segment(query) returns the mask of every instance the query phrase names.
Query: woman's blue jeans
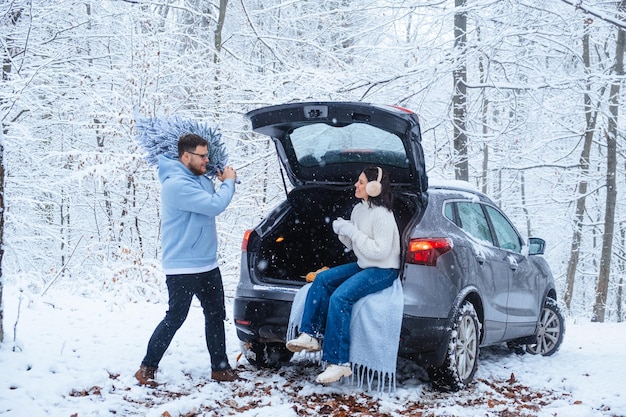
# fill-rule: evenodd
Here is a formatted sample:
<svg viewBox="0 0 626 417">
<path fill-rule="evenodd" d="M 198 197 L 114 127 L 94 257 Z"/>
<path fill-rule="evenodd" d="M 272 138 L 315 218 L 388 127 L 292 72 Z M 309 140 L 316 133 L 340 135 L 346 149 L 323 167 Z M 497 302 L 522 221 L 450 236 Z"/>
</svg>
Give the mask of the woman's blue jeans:
<svg viewBox="0 0 626 417">
<path fill-rule="evenodd" d="M 309 289 L 299 331 L 313 335 L 317 337 L 324 336 L 322 360 L 332 364 L 342 364 L 349 363 L 350 336 L 350 324 L 353 305 L 361 298 L 391 286 L 398 275 L 398 269 L 385 269 L 373 267 L 362 269 L 355 262 L 331 268 L 318 274 Z"/>
<path fill-rule="evenodd" d="M 207 272 L 195 274 L 167 275 L 166 280 L 169 296 L 169 308 L 164 318 L 155 329 L 149 341 L 146 354 L 141 365 L 157 367 L 177 331 L 183 324 L 188 314 L 194 294 L 198 298 L 202 307 L 205 319 L 205 335 L 207 348 L 210 354 L 212 371 L 219 371 L 230 368 L 226 352 L 224 323 L 225 317 L 225 309 L 222 279 L 219 267 Z"/>
</svg>

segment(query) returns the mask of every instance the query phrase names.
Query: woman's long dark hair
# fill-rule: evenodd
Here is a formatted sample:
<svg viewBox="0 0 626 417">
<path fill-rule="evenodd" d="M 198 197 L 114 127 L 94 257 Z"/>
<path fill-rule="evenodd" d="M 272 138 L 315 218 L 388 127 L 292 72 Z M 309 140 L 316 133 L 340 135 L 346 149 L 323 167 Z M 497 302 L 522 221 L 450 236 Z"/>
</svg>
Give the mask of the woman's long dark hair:
<svg viewBox="0 0 626 417">
<path fill-rule="evenodd" d="M 383 169 L 383 174 L 380 182 L 381 184 L 381 193 L 376 197 L 368 196 L 368 202 L 370 205 L 381 206 L 386 208 L 392 212 L 393 206 L 393 196 L 391 190 L 390 183 L 390 179 L 388 173 Z M 376 181 L 378 177 L 378 167 L 374 166 L 367 166 L 363 171 L 368 181 Z"/>
</svg>

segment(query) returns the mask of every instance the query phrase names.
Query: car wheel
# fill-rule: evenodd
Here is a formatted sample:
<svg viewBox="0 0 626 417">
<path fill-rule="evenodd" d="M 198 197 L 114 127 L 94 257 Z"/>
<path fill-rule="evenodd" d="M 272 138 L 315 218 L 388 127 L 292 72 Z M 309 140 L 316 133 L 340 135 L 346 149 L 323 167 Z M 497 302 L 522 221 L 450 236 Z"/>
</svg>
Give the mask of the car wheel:
<svg viewBox="0 0 626 417">
<path fill-rule="evenodd" d="M 477 369 L 477 363 L 479 354 L 480 334 L 480 325 L 477 314 L 473 306 L 470 302 L 466 301 L 457 312 L 452 324 L 452 333 L 445 360 L 441 367 L 432 367 L 428 369 L 429 377 L 434 388 L 444 391 L 457 391 L 467 386 L 473 379 Z"/>
<path fill-rule="evenodd" d="M 293 355 L 293 353 L 289 351 L 283 343 L 271 343 L 249 342 L 241 342 L 241 350 L 248 362 L 259 369 L 268 368 L 272 368 L 276 369 L 289 362 Z"/>
<path fill-rule="evenodd" d="M 565 331 L 565 322 L 557 303 L 553 298 L 547 298 L 544 304 L 541 314 L 537 330 L 537 343 L 525 345 L 528 353 L 535 354 L 540 354 L 544 356 L 550 356 L 559 350 Z"/>
</svg>

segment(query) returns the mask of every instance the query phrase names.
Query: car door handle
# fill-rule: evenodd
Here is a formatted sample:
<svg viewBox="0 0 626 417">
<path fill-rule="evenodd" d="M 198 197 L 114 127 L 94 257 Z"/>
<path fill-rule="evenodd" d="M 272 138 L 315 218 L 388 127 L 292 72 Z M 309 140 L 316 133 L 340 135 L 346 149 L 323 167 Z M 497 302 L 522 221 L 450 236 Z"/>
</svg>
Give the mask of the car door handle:
<svg viewBox="0 0 626 417">
<path fill-rule="evenodd" d="M 517 260 L 513 258 L 509 258 L 509 263 L 510 267 L 513 271 L 517 270 L 518 266 L 518 264 Z"/>
<path fill-rule="evenodd" d="M 485 256 L 481 254 L 476 254 L 476 256 L 475 256 L 478 263 L 482 265 L 486 260 Z"/>
</svg>

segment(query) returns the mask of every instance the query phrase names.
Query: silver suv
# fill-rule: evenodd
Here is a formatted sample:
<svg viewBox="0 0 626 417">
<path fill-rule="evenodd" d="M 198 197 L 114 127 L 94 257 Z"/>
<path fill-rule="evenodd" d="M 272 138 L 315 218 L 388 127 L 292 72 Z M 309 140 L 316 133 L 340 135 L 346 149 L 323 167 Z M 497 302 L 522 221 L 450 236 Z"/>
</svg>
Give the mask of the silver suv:
<svg viewBox="0 0 626 417">
<path fill-rule="evenodd" d="M 508 342 L 516 350 L 549 356 L 557 351 L 563 339 L 564 321 L 556 302 L 556 291 L 550 269 L 543 256 L 545 241 L 530 237 L 528 245 L 509 220 L 489 198 L 463 183 L 454 181 L 428 184 L 424 161 L 418 117 L 411 111 L 396 107 L 353 102 L 308 102 L 265 107 L 247 113 L 254 131 L 272 137 L 285 172 L 293 186 L 283 201 L 255 228 L 246 232 L 242 248 L 240 277 L 234 304 L 234 317 L 238 335 L 248 361 L 258 367 L 279 367 L 290 360 L 292 354 L 284 346 L 292 300 L 297 290 L 306 283 L 305 276 L 310 271 L 354 261 L 353 253 L 346 252 L 332 230 L 331 222 L 338 217 L 348 218 L 355 201 L 353 184 L 365 165 L 378 165 L 390 173 L 394 198 L 394 212 L 402 239 L 402 263 L 400 272 L 404 293 L 404 312 L 398 355 L 413 360 L 426 369 L 435 389 L 455 391 L 471 382 L 476 371 L 480 347 Z"/>
</svg>

